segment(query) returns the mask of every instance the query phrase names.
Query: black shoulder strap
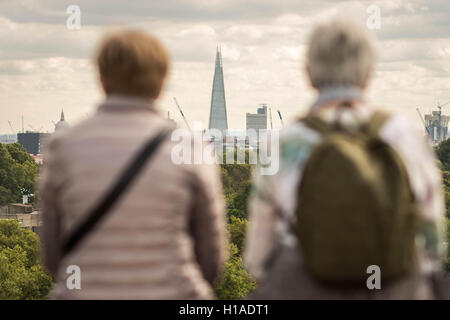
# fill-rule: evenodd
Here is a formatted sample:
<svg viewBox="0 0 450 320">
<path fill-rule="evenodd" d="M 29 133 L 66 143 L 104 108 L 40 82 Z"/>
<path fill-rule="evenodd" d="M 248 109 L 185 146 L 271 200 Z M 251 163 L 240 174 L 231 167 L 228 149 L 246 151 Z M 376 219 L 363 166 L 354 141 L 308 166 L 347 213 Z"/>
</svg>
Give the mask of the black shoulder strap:
<svg viewBox="0 0 450 320">
<path fill-rule="evenodd" d="M 170 128 L 163 129 L 163 130 L 153 138 L 149 140 L 130 162 L 126 168 L 119 177 L 117 181 L 109 191 L 105 195 L 101 201 L 92 209 L 85 220 L 63 242 L 61 257 L 62 258 L 74 249 L 83 239 L 99 222 L 114 205 L 120 197 L 126 190 L 148 160 L 152 156 L 166 136 L 171 132 Z"/>
</svg>

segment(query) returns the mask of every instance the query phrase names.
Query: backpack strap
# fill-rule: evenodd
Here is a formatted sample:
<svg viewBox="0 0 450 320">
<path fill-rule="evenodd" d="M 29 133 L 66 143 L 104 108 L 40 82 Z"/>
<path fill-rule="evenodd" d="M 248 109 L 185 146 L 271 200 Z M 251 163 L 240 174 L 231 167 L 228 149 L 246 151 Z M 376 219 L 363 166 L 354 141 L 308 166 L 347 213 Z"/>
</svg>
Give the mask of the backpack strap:
<svg viewBox="0 0 450 320">
<path fill-rule="evenodd" d="M 307 116 L 299 119 L 300 122 L 304 124 L 308 127 L 322 134 L 325 134 L 330 132 L 333 131 L 334 127 L 332 124 L 326 122 L 316 115 L 309 115 Z"/>
<path fill-rule="evenodd" d="M 154 137 L 144 144 L 142 148 L 130 162 L 119 176 L 119 177 L 112 187 L 103 197 L 99 203 L 95 205 L 87 215 L 85 220 L 81 222 L 71 234 L 63 240 L 61 259 L 74 250 L 75 247 L 79 245 L 86 236 L 88 234 L 93 230 L 112 208 L 129 187 L 144 166 L 155 152 L 159 146 L 165 139 L 172 130 L 172 127 L 164 129 Z"/>
<path fill-rule="evenodd" d="M 382 111 L 376 110 L 372 115 L 370 119 L 365 126 L 365 129 L 368 134 L 376 136 L 389 118 L 390 118 L 390 114 L 387 113 Z"/>
</svg>

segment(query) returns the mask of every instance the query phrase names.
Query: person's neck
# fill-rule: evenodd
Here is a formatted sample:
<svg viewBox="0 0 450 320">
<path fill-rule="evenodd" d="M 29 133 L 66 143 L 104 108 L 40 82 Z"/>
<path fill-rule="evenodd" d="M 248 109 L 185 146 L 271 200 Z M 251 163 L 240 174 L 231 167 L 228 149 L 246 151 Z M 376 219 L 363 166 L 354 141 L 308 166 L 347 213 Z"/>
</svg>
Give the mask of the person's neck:
<svg viewBox="0 0 450 320">
<path fill-rule="evenodd" d="M 152 106 L 155 99 L 136 96 L 125 95 L 119 94 L 108 94 L 105 99 L 105 102 L 109 102 L 120 103 L 135 105 L 145 105 Z"/>
<path fill-rule="evenodd" d="M 311 111 L 313 111 L 325 107 L 329 106 L 338 105 L 342 102 L 348 102 L 352 104 L 358 104 L 364 101 L 364 92 L 360 87 L 348 85 L 338 85 L 334 86 L 329 86 L 323 87 L 318 90 L 318 96 L 315 102 L 311 107 Z"/>
<path fill-rule="evenodd" d="M 154 105 L 154 100 L 149 98 L 136 97 L 123 95 L 111 94 L 107 95 L 103 103 L 100 104 L 98 108 L 99 111 L 129 111 L 134 110 L 149 111 L 158 113 L 157 109 Z"/>
</svg>

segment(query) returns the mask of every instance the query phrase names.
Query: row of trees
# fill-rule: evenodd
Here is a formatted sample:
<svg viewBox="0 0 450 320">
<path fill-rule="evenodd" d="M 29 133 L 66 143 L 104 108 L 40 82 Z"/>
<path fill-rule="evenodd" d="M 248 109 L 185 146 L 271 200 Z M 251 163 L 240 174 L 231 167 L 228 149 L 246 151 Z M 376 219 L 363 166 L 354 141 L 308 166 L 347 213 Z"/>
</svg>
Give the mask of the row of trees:
<svg viewBox="0 0 450 320">
<path fill-rule="evenodd" d="M 224 273 L 222 279 L 216 287 L 216 294 L 219 299 L 244 299 L 256 288 L 256 284 L 246 270 L 242 258 L 242 252 L 248 223 L 247 202 L 251 187 L 251 166 L 247 164 L 225 164 L 221 166 L 221 172 L 225 199 L 227 207 L 227 211 L 229 243 L 230 259 L 226 264 Z"/>
<path fill-rule="evenodd" d="M 17 143 L 11 144 L 0 144 L 0 206 L 10 203 L 21 203 L 23 195 L 35 194 L 35 188 L 38 175 L 38 166 L 33 159 L 25 150 L 21 145 Z"/>
<path fill-rule="evenodd" d="M 52 280 L 45 271 L 39 260 L 40 252 L 39 240 L 36 234 L 29 230 L 22 229 L 17 221 L 7 220 L 0 220 L 0 299 L 41 299 L 46 298 L 51 287 Z M 251 189 L 251 166 L 247 164 L 226 164 L 221 166 L 224 195 L 227 207 L 227 211 L 230 260 L 226 263 L 224 275 L 216 287 L 216 293 L 219 299 L 242 299 L 248 297 L 256 287 L 256 283 L 247 272 L 242 261 L 242 254 L 248 222 L 247 202 Z M 20 201 L 22 194 L 34 193 L 34 188 L 37 177 L 38 168 L 32 159 L 19 144 L 5 145 L 0 144 L 0 196 L 1 204 Z M 437 146 L 436 152 L 442 165 L 447 212 L 448 234 L 448 240 L 450 244 L 450 139 Z M 450 254 L 447 260 L 447 269 L 450 273 Z"/>
<path fill-rule="evenodd" d="M 446 263 L 447 272 L 450 273 L 450 139 L 447 139 L 437 146 L 436 153 L 439 159 L 443 175 L 443 186 L 445 195 L 446 207 L 447 232 L 447 243 L 449 246 L 449 250 L 447 258 Z"/>
<path fill-rule="evenodd" d="M 38 236 L 30 230 L 21 228 L 18 220 L 0 220 L 0 299 L 46 299 L 51 286 L 52 280 L 40 262 L 40 241 Z M 38 166 L 33 159 L 19 143 L 12 144 L 0 144 L 0 206 L 10 203 L 21 203 L 23 195 L 35 194 L 35 188 L 38 177 Z"/>
<path fill-rule="evenodd" d="M 52 280 L 40 262 L 40 241 L 37 235 L 30 230 L 21 228 L 19 222 L 15 220 L 0 220 L 0 299 L 46 299 L 52 284 Z"/>
</svg>

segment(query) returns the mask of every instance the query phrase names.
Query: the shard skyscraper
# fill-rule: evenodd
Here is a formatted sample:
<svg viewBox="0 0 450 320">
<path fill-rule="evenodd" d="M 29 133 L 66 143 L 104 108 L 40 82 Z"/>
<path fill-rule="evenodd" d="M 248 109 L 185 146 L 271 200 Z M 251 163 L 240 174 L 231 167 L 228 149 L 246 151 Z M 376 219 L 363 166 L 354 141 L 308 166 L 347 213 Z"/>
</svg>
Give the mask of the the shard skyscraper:
<svg viewBox="0 0 450 320">
<path fill-rule="evenodd" d="M 218 129 L 225 133 L 228 128 L 227 117 L 226 104 L 223 72 L 222 59 L 220 47 L 218 46 L 216 54 L 215 68 L 212 91 L 210 112 L 209 121 L 209 129 Z"/>
</svg>

